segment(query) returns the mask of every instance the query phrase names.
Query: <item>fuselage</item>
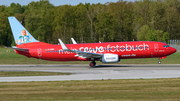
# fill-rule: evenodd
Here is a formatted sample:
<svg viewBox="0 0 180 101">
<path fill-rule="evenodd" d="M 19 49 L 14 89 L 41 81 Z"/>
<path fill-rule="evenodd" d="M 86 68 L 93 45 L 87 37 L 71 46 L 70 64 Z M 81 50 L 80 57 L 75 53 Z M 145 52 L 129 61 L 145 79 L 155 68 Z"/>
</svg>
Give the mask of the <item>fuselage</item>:
<svg viewBox="0 0 180 101">
<path fill-rule="evenodd" d="M 152 58 L 159 57 L 157 58 L 165 57 L 177 51 L 176 50 L 176 49 L 164 43 L 159 42 L 147 41 L 133 41 L 131 42 L 114 42 L 98 43 L 94 43 L 74 44 L 66 44 L 67 47 L 71 50 L 81 51 L 85 52 L 103 54 L 118 54 L 120 60 L 121 59 L 140 58 Z M 19 45 L 16 47 L 23 48 L 27 48 L 30 50 L 25 52 L 16 50 L 16 53 L 24 55 L 28 57 L 32 57 L 46 60 L 59 61 L 77 61 L 81 60 L 86 61 L 91 61 L 91 59 L 89 58 L 79 58 L 74 52 L 64 51 L 61 46 L 62 45 L 54 45 L 41 42 L 31 42 L 33 43 L 28 43 L 20 45 Z M 99 60 L 99 58 L 95 58 L 95 60 Z"/>
</svg>

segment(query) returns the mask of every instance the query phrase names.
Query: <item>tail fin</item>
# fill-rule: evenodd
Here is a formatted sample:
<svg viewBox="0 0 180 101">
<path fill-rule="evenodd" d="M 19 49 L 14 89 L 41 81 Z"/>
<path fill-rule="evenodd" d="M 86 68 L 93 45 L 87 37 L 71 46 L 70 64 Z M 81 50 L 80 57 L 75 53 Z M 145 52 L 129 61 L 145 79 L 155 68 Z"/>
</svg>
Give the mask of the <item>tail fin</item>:
<svg viewBox="0 0 180 101">
<path fill-rule="evenodd" d="M 15 17 L 8 17 L 8 18 L 11 28 L 14 38 L 16 45 L 20 45 L 21 44 L 35 42 L 40 42 L 34 38 L 22 25 Z"/>
</svg>

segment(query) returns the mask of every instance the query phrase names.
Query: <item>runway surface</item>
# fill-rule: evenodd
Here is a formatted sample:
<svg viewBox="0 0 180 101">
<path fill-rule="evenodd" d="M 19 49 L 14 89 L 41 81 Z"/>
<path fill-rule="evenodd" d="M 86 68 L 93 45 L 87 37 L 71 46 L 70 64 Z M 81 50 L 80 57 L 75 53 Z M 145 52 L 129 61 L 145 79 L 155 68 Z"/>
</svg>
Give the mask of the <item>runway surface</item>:
<svg viewBox="0 0 180 101">
<path fill-rule="evenodd" d="M 71 75 L 50 76 L 34 76 L 14 77 L 0 77 L 0 82 L 15 82 L 34 81 L 54 81 L 73 80 L 93 80 L 112 79 L 136 79 L 145 78 L 143 79 L 152 78 L 179 78 L 180 76 L 180 64 L 174 65 L 149 65 L 128 65 L 130 64 L 124 65 L 110 65 L 106 64 L 108 65 L 98 65 L 94 68 L 92 68 L 87 65 L 0 65 L 0 71 L 37 71 L 56 72 L 62 72 L 75 73 Z"/>
</svg>

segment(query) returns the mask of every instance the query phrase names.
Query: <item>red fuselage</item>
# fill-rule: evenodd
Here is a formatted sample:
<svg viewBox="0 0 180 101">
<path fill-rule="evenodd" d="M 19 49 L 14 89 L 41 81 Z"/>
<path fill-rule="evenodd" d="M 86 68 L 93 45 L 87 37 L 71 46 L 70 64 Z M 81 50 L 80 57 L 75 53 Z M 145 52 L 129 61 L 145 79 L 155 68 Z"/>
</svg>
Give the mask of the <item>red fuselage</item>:
<svg viewBox="0 0 180 101">
<path fill-rule="evenodd" d="M 70 50 L 74 50 L 86 52 L 104 54 L 118 54 L 120 60 L 121 59 L 140 58 L 156 58 L 154 57 L 162 58 L 167 56 L 177 51 L 176 50 L 176 49 L 171 47 L 168 45 L 164 43 L 159 42 L 147 41 L 135 41 L 133 42 L 116 42 L 98 43 L 94 43 L 74 44 L 66 44 L 66 45 Z M 26 48 L 30 50 L 28 51 L 20 51 L 16 50 L 16 53 L 24 55 L 28 57 L 40 58 L 41 59 L 55 61 L 77 61 L 82 60 L 87 61 L 91 61 L 91 59 L 89 58 L 79 58 L 76 53 L 65 51 L 62 49 L 61 45 L 54 45 L 41 42 L 31 42 L 33 43 L 28 43 L 20 45 L 17 45 L 18 48 Z M 98 60 L 100 59 L 96 59 L 94 60 Z"/>
</svg>

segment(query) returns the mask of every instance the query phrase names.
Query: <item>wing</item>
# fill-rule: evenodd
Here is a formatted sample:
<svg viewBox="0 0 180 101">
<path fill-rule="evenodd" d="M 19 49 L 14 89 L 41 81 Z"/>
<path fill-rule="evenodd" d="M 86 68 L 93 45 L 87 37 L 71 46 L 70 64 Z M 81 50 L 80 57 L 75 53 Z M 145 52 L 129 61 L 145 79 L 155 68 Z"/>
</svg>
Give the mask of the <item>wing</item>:
<svg viewBox="0 0 180 101">
<path fill-rule="evenodd" d="M 12 47 L 5 47 L 8 48 L 20 51 L 28 51 L 29 49 L 22 48 L 18 48 L 14 46 Z"/>
<path fill-rule="evenodd" d="M 65 45 L 61 40 L 62 39 L 58 39 L 63 49 L 63 50 L 76 53 L 78 55 L 74 55 L 79 57 L 82 58 L 101 58 L 103 54 L 93 53 L 87 52 L 77 51 L 68 49 Z"/>
</svg>

